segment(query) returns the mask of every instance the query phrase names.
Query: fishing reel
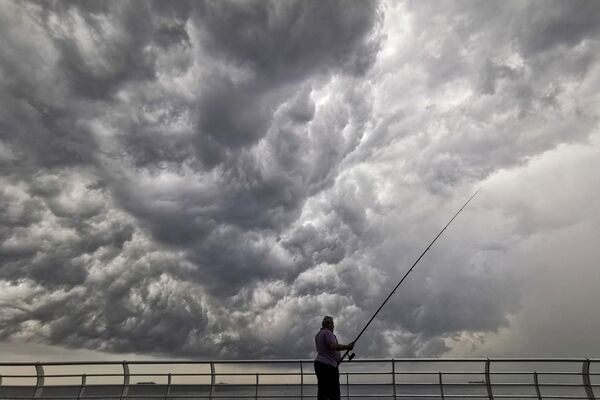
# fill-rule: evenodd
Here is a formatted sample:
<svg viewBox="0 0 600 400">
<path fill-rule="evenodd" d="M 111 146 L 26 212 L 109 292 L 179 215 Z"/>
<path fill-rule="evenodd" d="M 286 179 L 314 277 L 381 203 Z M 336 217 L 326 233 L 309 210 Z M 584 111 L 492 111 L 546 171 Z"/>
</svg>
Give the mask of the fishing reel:
<svg viewBox="0 0 600 400">
<path fill-rule="evenodd" d="M 352 361 L 355 356 L 356 356 L 354 352 L 350 354 L 349 353 L 348 360 L 348 361 Z"/>
</svg>

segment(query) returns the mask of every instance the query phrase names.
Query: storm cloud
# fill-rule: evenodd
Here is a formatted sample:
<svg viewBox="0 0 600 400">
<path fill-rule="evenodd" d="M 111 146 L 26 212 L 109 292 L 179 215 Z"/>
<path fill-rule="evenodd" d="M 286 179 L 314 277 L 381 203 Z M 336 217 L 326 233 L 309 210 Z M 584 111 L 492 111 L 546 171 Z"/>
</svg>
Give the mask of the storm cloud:
<svg viewBox="0 0 600 400">
<path fill-rule="evenodd" d="M 378 317 L 360 345 L 361 356 L 434 356 L 478 353 L 512 354 L 505 332 L 518 332 L 527 339 L 525 319 L 544 299 L 534 277 L 547 270 L 559 284 L 562 274 L 558 249 L 565 231 L 572 230 L 581 248 L 573 267 L 598 279 L 588 267 L 599 255 L 593 239 L 598 234 L 598 176 L 589 170 L 599 160 L 600 6 L 590 1 L 552 2 L 467 2 L 234 1 L 18 2 L 1 0 L 0 11 L 0 340 L 39 343 L 113 353 L 218 358 L 309 357 L 313 336 L 324 314 L 334 315 L 341 340 L 349 342 L 435 234 L 477 187 L 485 189 L 444 235 Z M 540 355 L 564 339 L 548 336 Z M 538 241 L 555 243 L 551 252 Z M 581 305 L 593 302 L 582 295 Z M 521 352 L 529 340 L 520 340 Z"/>
</svg>

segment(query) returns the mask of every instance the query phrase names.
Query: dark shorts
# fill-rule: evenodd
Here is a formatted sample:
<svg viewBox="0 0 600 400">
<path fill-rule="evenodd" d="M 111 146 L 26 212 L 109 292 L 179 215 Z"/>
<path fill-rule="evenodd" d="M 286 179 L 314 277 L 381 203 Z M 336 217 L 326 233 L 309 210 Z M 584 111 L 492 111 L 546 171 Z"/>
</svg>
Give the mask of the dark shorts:
<svg viewBox="0 0 600 400">
<path fill-rule="evenodd" d="M 338 368 L 315 360 L 314 367 L 318 382 L 318 400 L 340 400 L 339 373 Z"/>
</svg>

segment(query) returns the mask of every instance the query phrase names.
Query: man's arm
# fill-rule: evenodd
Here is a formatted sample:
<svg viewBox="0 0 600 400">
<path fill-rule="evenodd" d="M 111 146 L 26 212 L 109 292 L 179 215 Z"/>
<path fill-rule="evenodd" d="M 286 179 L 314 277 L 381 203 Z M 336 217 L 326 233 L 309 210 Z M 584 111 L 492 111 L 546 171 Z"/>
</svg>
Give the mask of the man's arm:
<svg viewBox="0 0 600 400">
<path fill-rule="evenodd" d="M 351 343 L 347 345 L 335 343 L 330 343 L 329 345 L 330 349 L 335 351 L 352 350 L 354 346 L 354 343 Z"/>
<path fill-rule="evenodd" d="M 336 337 L 330 332 L 326 331 L 325 334 L 326 335 L 325 339 L 327 344 L 330 349 L 334 351 L 347 350 L 352 350 L 354 346 L 354 342 L 347 345 L 337 343 Z"/>
</svg>

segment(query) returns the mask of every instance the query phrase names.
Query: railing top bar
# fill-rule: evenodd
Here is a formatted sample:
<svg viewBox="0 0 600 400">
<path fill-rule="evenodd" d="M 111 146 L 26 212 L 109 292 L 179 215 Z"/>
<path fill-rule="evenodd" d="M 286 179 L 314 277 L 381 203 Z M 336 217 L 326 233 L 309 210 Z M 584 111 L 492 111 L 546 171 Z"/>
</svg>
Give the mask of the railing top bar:
<svg viewBox="0 0 600 400">
<path fill-rule="evenodd" d="M 177 365 L 189 365 L 196 364 L 200 365 L 221 364 L 285 364 L 312 363 L 315 359 L 265 359 L 261 360 L 153 360 L 135 360 L 129 361 L 125 360 L 105 361 L 63 361 L 33 362 L 0 362 L 0 366 L 34 366 L 38 364 L 46 366 L 64 366 L 87 365 L 121 365 L 124 363 L 131 365 L 162 365 L 166 364 Z M 363 359 L 356 359 L 352 363 L 375 363 L 379 362 L 414 363 L 421 363 L 476 362 L 512 362 L 584 362 L 588 360 L 591 362 L 600 362 L 600 358 L 367 358 Z"/>
</svg>

